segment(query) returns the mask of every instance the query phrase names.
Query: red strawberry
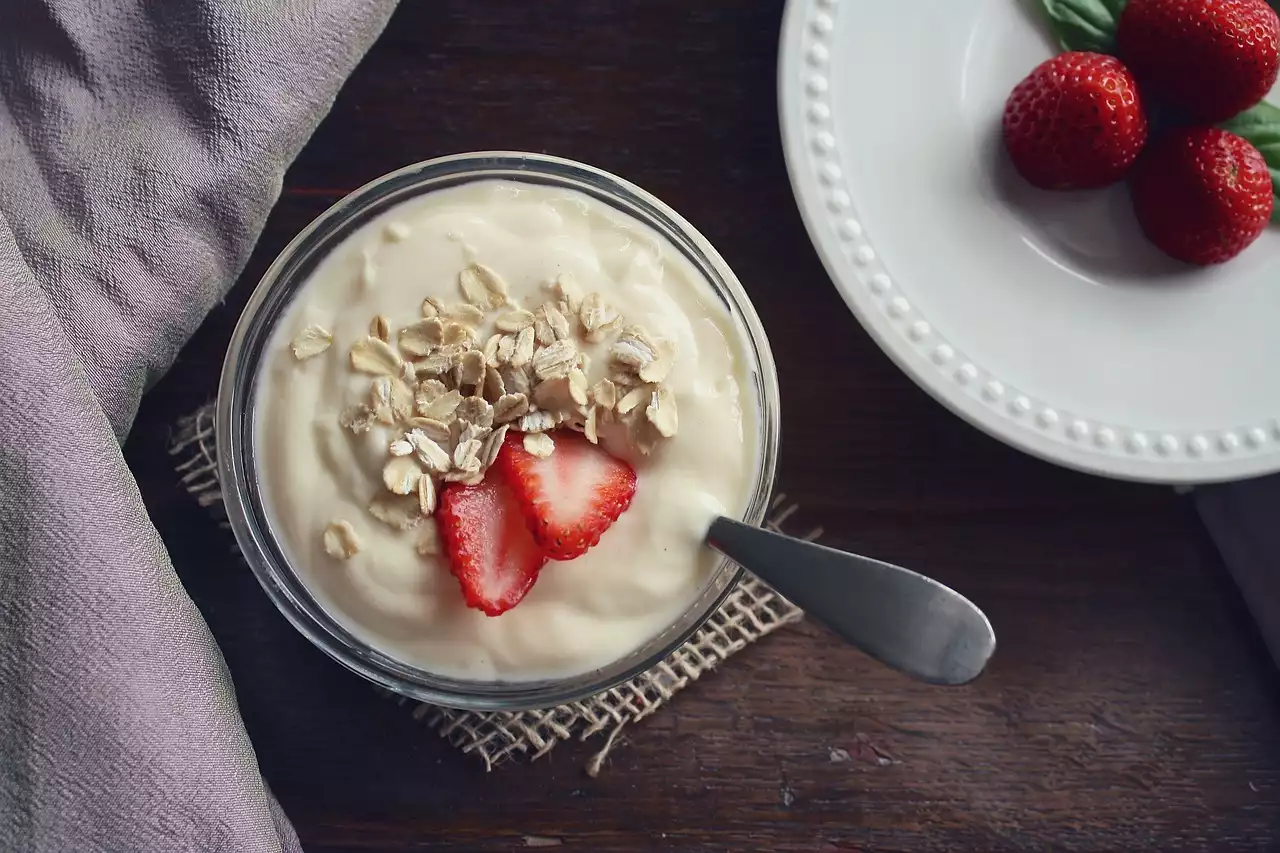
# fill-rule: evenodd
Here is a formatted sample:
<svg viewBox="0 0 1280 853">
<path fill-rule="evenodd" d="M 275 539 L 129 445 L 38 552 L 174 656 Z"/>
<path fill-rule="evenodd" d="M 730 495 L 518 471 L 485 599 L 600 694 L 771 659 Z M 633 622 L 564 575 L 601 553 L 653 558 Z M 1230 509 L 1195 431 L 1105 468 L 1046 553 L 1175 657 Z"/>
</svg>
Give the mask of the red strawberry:
<svg viewBox="0 0 1280 853">
<path fill-rule="evenodd" d="M 630 505 L 636 489 L 636 474 L 629 464 L 609 454 L 577 433 L 562 430 L 552 434 L 556 449 L 546 458 L 538 458 L 524 450 L 523 435 L 509 433 L 495 463 L 520 505 L 534 538 L 548 557 L 555 560 L 569 560 L 580 556 L 597 543 L 602 535 Z"/>
<path fill-rule="evenodd" d="M 1274 205 L 1273 190 L 1266 163 L 1257 148 L 1240 137 L 1218 128 L 1179 128 L 1153 144 L 1139 161 L 1131 176 L 1130 185 L 1136 215 L 1147 237 L 1160 249 L 1175 258 L 1197 265 L 1220 263 L 1235 257 L 1254 241 L 1266 227 Z"/>
<path fill-rule="evenodd" d="M 546 559 L 531 536 L 522 514 L 511 493 L 499 478 L 488 477 L 477 485 L 448 484 L 442 491 L 436 515 L 445 552 L 449 559 L 450 570 L 459 581 L 467 604 L 492 616 L 497 616 L 517 605 L 532 587 Z"/>
<path fill-rule="evenodd" d="M 1265 0 L 1129 0 L 1119 20 L 1117 35 L 1118 52 L 1129 65 L 1149 96 L 1163 100 L 1195 120 L 1207 124 L 1222 121 L 1258 103 L 1276 82 L 1280 69 L 1280 18 Z"/>
<path fill-rule="evenodd" d="M 1046 189 L 1077 189 L 1101 187 L 1121 179 L 1138 156 L 1147 139 L 1148 123 L 1135 81 L 1123 64 L 1113 57 L 1096 53 L 1066 52 L 1041 64 L 1015 87 L 1007 101 L 1003 119 L 1004 142 L 1013 163 L 1020 174 L 1033 185 Z"/>
</svg>

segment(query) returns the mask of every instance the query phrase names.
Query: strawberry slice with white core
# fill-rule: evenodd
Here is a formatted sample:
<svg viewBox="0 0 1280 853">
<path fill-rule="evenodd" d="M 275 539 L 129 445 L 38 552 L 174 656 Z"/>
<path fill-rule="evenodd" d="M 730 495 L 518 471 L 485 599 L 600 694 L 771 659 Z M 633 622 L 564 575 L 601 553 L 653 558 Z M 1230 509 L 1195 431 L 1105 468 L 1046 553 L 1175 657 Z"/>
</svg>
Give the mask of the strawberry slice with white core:
<svg viewBox="0 0 1280 853">
<path fill-rule="evenodd" d="M 441 492 L 436 516 L 445 553 L 449 560 L 450 570 L 460 583 L 467 605 L 480 610 L 490 616 L 498 616 L 518 604 L 532 587 L 547 559 L 530 533 L 517 501 L 499 477 L 490 476 L 477 485 L 450 484 Z"/>
<path fill-rule="evenodd" d="M 601 536 L 630 505 L 636 489 L 636 473 L 628 463 L 613 456 L 575 432 L 562 430 L 551 434 L 555 447 L 549 456 L 541 458 L 525 451 L 522 434 L 508 433 L 495 464 L 523 512 L 534 539 L 549 558 L 562 561 L 574 559 L 598 543 Z"/>
</svg>

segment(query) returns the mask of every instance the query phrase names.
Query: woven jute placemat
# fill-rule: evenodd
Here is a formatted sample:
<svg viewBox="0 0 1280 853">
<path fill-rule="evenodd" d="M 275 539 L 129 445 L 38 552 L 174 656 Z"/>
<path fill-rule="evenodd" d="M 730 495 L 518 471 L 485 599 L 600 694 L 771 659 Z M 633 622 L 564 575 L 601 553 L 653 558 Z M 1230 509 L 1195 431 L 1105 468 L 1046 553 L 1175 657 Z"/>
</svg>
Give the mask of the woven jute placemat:
<svg viewBox="0 0 1280 853">
<path fill-rule="evenodd" d="M 584 700 L 541 711 L 476 713 L 433 706 L 383 691 L 464 752 L 479 757 L 488 769 L 517 756 L 536 760 L 567 739 L 605 738 L 586 765 L 587 774 L 597 775 L 625 726 L 641 721 L 667 704 L 679 691 L 751 643 L 802 617 L 802 611 L 760 581 L 750 578 L 740 583 L 695 636 L 654 667 L 622 684 Z M 214 405 L 208 404 L 178 422 L 170 448 L 183 488 L 226 527 L 217 463 L 213 424 Z M 778 494 L 773 501 L 766 527 L 812 540 L 822 535 L 820 527 L 803 534 L 794 534 L 796 506 Z"/>
</svg>

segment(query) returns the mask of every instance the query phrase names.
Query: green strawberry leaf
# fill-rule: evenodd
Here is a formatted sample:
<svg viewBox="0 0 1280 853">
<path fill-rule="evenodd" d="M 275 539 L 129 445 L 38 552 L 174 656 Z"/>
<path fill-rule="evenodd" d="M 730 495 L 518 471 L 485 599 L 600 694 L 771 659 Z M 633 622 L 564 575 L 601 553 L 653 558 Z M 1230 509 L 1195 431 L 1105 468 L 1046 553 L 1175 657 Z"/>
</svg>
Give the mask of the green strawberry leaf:
<svg viewBox="0 0 1280 853">
<path fill-rule="evenodd" d="M 1262 154 L 1269 168 L 1276 200 L 1271 219 L 1273 223 L 1280 224 L 1280 108 L 1265 101 L 1221 124 L 1222 128 L 1244 138 L 1254 145 Z"/>
<path fill-rule="evenodd" d="M 1115 53 L 1115 36 L 1119 19 L 1127 0 L 1040 0 L 1055 36 L 1066 51 L 1090 51 L 1104 53 Z"/>
</svg>

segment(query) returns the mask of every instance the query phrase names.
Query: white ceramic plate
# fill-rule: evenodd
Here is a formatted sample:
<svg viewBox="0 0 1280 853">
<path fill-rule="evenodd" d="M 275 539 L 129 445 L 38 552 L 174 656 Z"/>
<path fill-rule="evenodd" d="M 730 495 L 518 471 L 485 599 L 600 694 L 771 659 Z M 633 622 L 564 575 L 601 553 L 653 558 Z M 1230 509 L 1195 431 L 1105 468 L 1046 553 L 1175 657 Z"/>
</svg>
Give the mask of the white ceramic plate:
<svg viewBox="0 0 1280 853">
<path fill-rule="evenodd" d="M 1055 51 L 1031 4 L 1022 0 L 790 0 L 784 25 L 780 63 L 781 124 L 791 178 L 806 225 L 829 273 L 858 319 L 892 358 L 931 394 L 969 421 L 1014 446 L 1061 464 L 1111 476 L 1166 482 L 1201 482 L 1241 478 L 1280 470 L 1280 227 L 1275 226 L 1230 264 L 1199 271 L 1169 260 L 1142 240 L 1123 188 L 1087 193 L 1043 193 L 1022 182 L 1003 158 L 998 126 L 1007 93 L 1028 71 Z"/>
</svg>

